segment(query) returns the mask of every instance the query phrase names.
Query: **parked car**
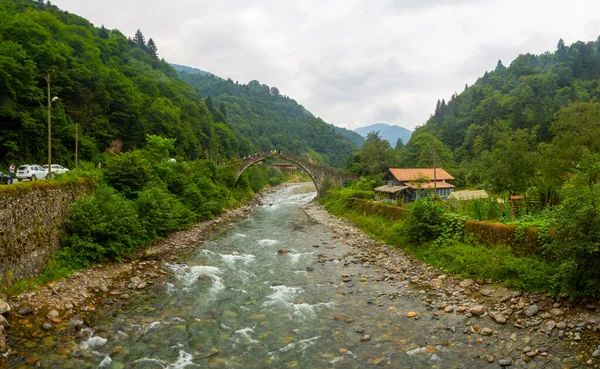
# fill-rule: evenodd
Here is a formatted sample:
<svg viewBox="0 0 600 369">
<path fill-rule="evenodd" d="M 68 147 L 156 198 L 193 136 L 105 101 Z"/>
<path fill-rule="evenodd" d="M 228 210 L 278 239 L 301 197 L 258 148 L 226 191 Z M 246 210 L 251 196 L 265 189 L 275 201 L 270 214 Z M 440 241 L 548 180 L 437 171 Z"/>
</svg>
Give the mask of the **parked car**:
<svg viewBox="0 0 600 369">
<path fill-rule="evenodd" d="M 38 165 L 32 164 L 28 164 L 26 165 L 22 165 L 17 168 L 16 177 L 18 181 L 26 179 L 33 181 L 39 179 L 45 179 L 47 175 L 47 171 L 42 167 Z"/>
<path fill-rule="evenodd" d="M 0 173 L 0 184 L 8 184 L 10 176 L 1 172 Z"/>
<path fill-rule="evenodd" d="M 56 174 L 61 174 L 65 173 L 69 171 L 69 169 L 57 164 L 52 164 L 52 176 L 54 176 Z M 46 172 L 48 172 L 48 165 L 47 164 L 42 166 Z"/>
</svg>

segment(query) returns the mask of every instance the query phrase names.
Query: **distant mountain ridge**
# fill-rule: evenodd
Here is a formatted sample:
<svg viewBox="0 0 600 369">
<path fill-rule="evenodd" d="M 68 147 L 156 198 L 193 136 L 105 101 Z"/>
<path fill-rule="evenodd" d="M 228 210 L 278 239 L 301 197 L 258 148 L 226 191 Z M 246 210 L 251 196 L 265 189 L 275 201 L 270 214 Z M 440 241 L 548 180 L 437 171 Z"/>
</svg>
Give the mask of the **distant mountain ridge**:
<svg viewBox="0 0 600 369">
<path fill-rule="evenodd" d="M 396 125 L 391 125 L 384 123 L 377 123 L 371 125 L 354 129 L 354 133 L 355 132 L 366 138 L 368 134 L 374 131 L 379 133 L 379 137 L 380 137 L 388 141 L 392 147 L 395 147 L 397 142 L 398 138 L 402 139 L 403 143 L 407 144 L 410 139 L 412 135 L 413 131 L 407 129 Z"/>
<path fill-rule="evenodd" d="M 176 71 L 181 72 L 185 72 L 187 73 L 204 75 L 219 77 L 212 73 L 195 68 L 190 67 L 171 63 L 170 64 Z"/>
<path fill-rule="evenodd" d="M 178 73 L 182 80 L 192 86 L 206 99 L 208 108 L 216 116 L 216 121 L 242 134 L 248 143 L 246 152 L 267 151 L 275 149 L 310 160 L 340 168 L 345 166 L 347 156 L 359 146 L 355 141 L 363 140 L 358 134 L 330 125 L 314 115 L 290 97 L 281 94 L 278 88 L 265 85 L 255 80 L 242 84 L 207 73 L 198 73 L 199 69 L 189 68 L 193 72 L 187 72 L 179 68 Z"/>
</svg>

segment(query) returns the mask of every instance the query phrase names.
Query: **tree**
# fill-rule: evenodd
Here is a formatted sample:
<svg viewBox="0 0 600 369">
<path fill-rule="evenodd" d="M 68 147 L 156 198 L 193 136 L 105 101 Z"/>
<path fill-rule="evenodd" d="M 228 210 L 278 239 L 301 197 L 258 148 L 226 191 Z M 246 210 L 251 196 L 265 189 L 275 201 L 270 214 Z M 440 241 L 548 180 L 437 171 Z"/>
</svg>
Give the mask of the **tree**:
<svg viewBox="0 0 600 369">
<path fill-rule="evenodd" d="M 109 34 L 107 29 L 102 25 L 99 31 L 99 37 L 105 40 L 107 40 L 109 38 Z"/>
<path fill-rule="evenodd" d="M 146 139 L 147 143 L 143 151 L 147 158 L 156 163 L 169 159 L 169 152 L 174 150 L 174 146 L 176 139 L 169 138 L 165 138 L 157 135 L 146 135 Z"/>
<path fill-rule="evenodd" d="M 435 166 L 438 167 L 448 168 L 453 166 L 453 157 L 451 151 L 440 141 L 436 137 L 429 133 L 421 133 L 413 136 L 404 149 L 404 156 L 402 160 L 402 167 L 433 167 L 435 162 Z"/>
<path fill-rule="evenodd" d="M 147 46 L 147 51 L 153 59 L 158 59 L 157 47 L 155 43 L 151 37 L 148 41 Z"/>
<path fill-rule="evenodd" d="M 146 42 L 143 34 L 141 30 L 139 29 L 138 29 L 135 34 L 133 38 L 133 42 L 138 45 L 138 46 L 144 50 L 146 50 Z"/>
<path fill-rule="evenodd" d="M 393 151 L 388 141 L 379 137 L 379 131 L 369 133 L 365 142 L 363 145 L 361 153 L 361 163 L 366 172 L 369 174 L 372 180 L 376 174 L 383 172 L 393 165 L 394 155 Z"/>
<path fill-rule="evenodd" d="M 574 296 L 582 295 L 589 296 L 596 296 L 600 294 L 600 155 L 591 153 L 587 149 L 583 154 L 575 170 L 575 174 L 565 184 L 561 192 L 563 201 L 559 207 L 551 227 L 557 230 L 550 245 L 546 247 L 546 252 L 559 262 L 558 271 L 554 278 L 554 286 L 558 292 L 566 292 Z"/>
<path fill-rule="evenodd" d="M 492 152 L 487 151 L 483 152 L 478 161 L 483 179 L 486 184 L 490 185 L 495 192 L 500 193 L 507 192 L 512 195 L 525 192 L 529 186 L 534 185 L 536 171 L 538 167 L 538 154 L 534 149 L 535 138 L 536 136 L 535 131 L 525 130 L 518 130 L 514 132 L 506 130 L 495 135 L 495 143 Z"/>
<path fill-rule="evenodd" d="M 404 142 L 403 142 L 402 138 L 398 138 L 395 146 L 395 150 L 399 150 L 398 151 L 404 148 L 405 146 Z"/>
</svg>

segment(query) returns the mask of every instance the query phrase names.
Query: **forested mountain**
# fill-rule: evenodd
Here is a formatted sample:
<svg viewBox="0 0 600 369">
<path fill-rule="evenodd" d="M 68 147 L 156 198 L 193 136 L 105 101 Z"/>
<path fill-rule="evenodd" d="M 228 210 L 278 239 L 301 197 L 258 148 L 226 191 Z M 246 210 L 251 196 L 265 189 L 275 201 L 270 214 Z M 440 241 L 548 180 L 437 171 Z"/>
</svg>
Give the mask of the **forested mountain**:
<svg viewBox="0 0 600 369">
<path fill-rule="evenodd" d="M 9 162 L 43 162 L 47 156 L 47 83 L 45 77 L 50 70 L 51 96 L 59 97 L 52 107 L 52 137 L 53 161 L 66 165 L 72 165 L 75 145 L 75 121 L 80 125 L 79 143 L 80 157 L 89 160 L 102 160 L 102 154 L 108 148 L 127 150 L 140 147 L 146 142 L 145 134 L 155 134 L 176 139 L 175 153 L 186 158 L 206 157 L 219 150 L 223 158 L 237 156 L 254 148 L 250 142 L 224 124 L 216 122 L 207 106 L 195 89 L 181 81 L 172 67 L 158 57 L 157 46 L 151 38 L 146 41 L 142 32 L 138 31 L 132 40 L 117 30 L 95 27 L 85 19 L 61 10 L 49 3 L 24 0 L 0 0 L 0 161 L 4 166 Z"/>
<path fill-rule="evenodd" d="M 462 93 L 453 95 L 449 101 L 438 101 L 435 111 L 425 125 L 416 130 L 402 157 L 404 163 L 410 165 L 418 156 L 431 158 L 431 152 L 436 151 L 444 164 L 455 172 L 464 184 L 479 185 L 498 192 L 523 193 L 528 189 L 545 200 L 552 198 L 586 149 L 594 153 L 600 152 L 600 91 L 600 37 L 594 42 L 577 42 L 567 47 L 561 39 L 555 51 L 537 55 L 520 55 L 506 68 L 500 60 L 493 71 L 487 72 L 472 86 L 466 86 Z M 434 143 L 438 148 L 432 151 Z"/>
<path fill-rule="evenodd" d="M 252 81 L 247 84 L 240 84 L 229 79 L 225 80 L 219 77 L 194 73 L 179 72 L 180 77 L 185 81 L 196 88 L 202 95 L 207 97 L 208 106 L 217 106 L 227 124 L 236 129 L 249 139 L 262 151 L 267 151 L 273 149 L 281 150 L 296 155 L 303 155 L 309 160 L 314 160 L 340 167 L 344 165 L 346 157 L 357 147 L 333 127 L 316 117 L 294 100 L 286 96 L 281 95 L 277 88 L 261 84 L 257 81 Z"/>
<path fill-rule="evenodd" d="M 395 125 L 391 125 L 383 123 L 378 123 L 367 126 L 358 128 L 353 131 L 359 134 L 365 138 L 373 131 L 378 132 L 380 137 L 388 141 L 391 145 L 395 146 L 399 143 L 398 140 L 402 140 L 402 144 L 401 146 L 406 144 L 410 140 L 412 133 L 412 131 L 400 126 Z"/>
<path fill-rule="evenodd" d="M 357 147 L 361 147 L 362 145 L 365 141 L 365 137 L 361 136 L 361 135 L 354 131 L 349 130 L 345 128 L 341 127 L 334 126 L 333 124 L 329 124 L 334 128 L 335 131 L 339 133 L 347 139 L 354 143 Z"/>
</svg>

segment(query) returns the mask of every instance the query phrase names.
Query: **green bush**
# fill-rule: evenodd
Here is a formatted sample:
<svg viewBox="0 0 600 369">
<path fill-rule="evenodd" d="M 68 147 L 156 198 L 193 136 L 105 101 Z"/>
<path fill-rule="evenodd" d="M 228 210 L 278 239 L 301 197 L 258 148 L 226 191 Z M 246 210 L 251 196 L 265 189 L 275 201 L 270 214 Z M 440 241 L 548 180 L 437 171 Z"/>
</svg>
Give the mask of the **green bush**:
<svg viewBox="0 0 600 369">
<path fill-rule="evenodd" d="M 213 201 L 209 201 L 202 193 L 202 192 L 194 182 L 186 187 L 183 193 L 182 197 L 184 204 L 190 208 L 199 218 L 206 218 L 217 212 L 217 202 Z"/>
<path fill-rule="evenodd" d="M 145 159 L 140 151 L 129 152 L 110 157 L 105 166 L 104 177 L 109 185 L 113 187 L 130 199 L 135 198 L 135 193 L 145 187 L 148 182 L 153 178 L 153 174 L 151 165 L 149 161 Z"/>
<path fill-rule="evenodd" d="M 185 229 L 193 223 L 196 217 L 192 211 L 181 203 L 176 196 L 159 187 L 152 187 L 139 192 L 137 200 L 135 202 L 138 212 L 140 220 L 147 233 L 153 237 L 161 237 L 172 231 Z"/>
<path fill-rule="evenodd" d="M 65 225 L 66 229 L 62 239 L 64 249 L 69 251 L 80 262 L 85 265 L 90 261 L 99 261 L 133 255 L 138 246 L 147 244 L 149 240 L 138 218 L 135 207 L 129 200 L 125 199 L 112 188 L 100 185 L 93 196 L 83 196 L 77 199 L 69 208 Z"/>
<path fill-rule="evenodd" d="M 410 205 L 406 214 L 404 221 L 404 232 L 409 242 L 420 244 L 434 240 L 440 236 L 443 228 L 444 214 L 444 206 L 436 202 L 430 197 L 419 199 Z"/>
</svg>

